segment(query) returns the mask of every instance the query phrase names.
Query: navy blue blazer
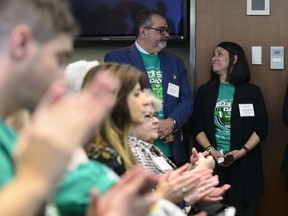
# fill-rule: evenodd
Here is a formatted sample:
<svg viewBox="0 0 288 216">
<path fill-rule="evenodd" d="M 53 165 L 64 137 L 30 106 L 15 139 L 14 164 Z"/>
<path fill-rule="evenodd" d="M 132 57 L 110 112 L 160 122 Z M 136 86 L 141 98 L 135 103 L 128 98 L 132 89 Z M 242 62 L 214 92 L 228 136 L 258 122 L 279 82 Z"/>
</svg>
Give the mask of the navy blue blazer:
<svg viewBox="0 0 288 216">
<path fill-rule="evenodd" d="M 174 141 L 171 146 L 171 150 L 176 164 L 180 164 L 189 160 L 189 152 L 183 141 L 182 134 L 182 127 L 189 119 L 192 113 L 193 107 L 193 99 L 187 78 L 187 72 L 185 68 L 184 63 L 182 59 L 172 54 L 165 51 L 160 51 L 162 52 L 158 53 L 160 60 L 161 70 L 163 74 L 163 79 L 162 83 L 163 89 L 163 102 L 164 114 L 165 118 L 174 118 L 177 122 L 177 127 L 180 129 L 174 133 Z M 113 51 L 106 54 L 104 60 L 106 62 L 115 62 L 128 64 L 132 65 L 137 68 L 148 76 L 143 62 L 140 53 L 137 48 L 135 44 L 134 44 L 129 47 Z M 169 82 L 176 85 L 180 88 L 178 98 L 167 94 L 168 86 Z M 150 84 L 148 82 L 147 87 L 150 88 Z"/>
</svg>

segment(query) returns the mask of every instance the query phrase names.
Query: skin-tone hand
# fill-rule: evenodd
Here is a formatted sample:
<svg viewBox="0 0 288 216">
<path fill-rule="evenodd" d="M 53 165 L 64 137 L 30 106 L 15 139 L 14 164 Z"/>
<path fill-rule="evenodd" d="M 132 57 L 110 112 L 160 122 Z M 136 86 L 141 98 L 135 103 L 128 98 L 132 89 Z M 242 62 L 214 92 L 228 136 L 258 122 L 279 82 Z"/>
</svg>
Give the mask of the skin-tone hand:
<svg viewBox="0 0 288 216">
<path fill-rule="evenodd" d="M 175 203 L 179 202 L 186 195 L 184 194 L 183 193 L 182 188 L 185 188 L 187 192 L 186 193 L 194 189 L 195 185 L 197 185 L 199 180 L 201 177 L 201 175 L 196 173 L 186 172 L 187 168 L 188 168 L 188 164 L 186 164 L 173 172 L 167 172 L 160 178 L 159 183 L 157 186 L 157 188 L 156 192 L 160 194 L 162 198 L 163 198 Z"/>
<path fill-rule="evenodd" d="M 224 165 L 222 165 L 220 166 L 227 167 L 233 164 L 235 161 L 240 159 L 246 155 L 246 151 L 243 149 L 239 149 L 241 150 L 235 150 L 228 152 L 225 156 L 229 155 L 233 155 L 234 159 L 231 163 Z M 245 145 L 250 151 L 258 145 L 260 141 L 260 139 L 256 133 L 257 132 L 253 132 L 249 139 L 248 140 L 245 144 Z"/>
<path fill-rule="evenodd" d="M 204 168 L 213 169 L 215 168 L 215 163 L 212 157 L 210 156 L 209 156 L 208 152 L 198 153 L 196 149 L 194 148 L 192 148 L 192 153 L 190 159 L 190 165 L 189 170 L 197 168 L 202 169 Z"/>
<path fill-rule="evenodd" d="M 212 157 L 213 157 L 216 162 L 219 160 L 217 159 L 224 157 L 224 155 L 220 152 L 215 149 L 211 150 L 211 153 L 210 153 Z"/>
<path fill-rule="evenodd" d="M 209 194 L 201 199 L 201 201 L 206 202 L 214 202 L 223 200 L 223 196 L 226 192 L 226 191 L 230 189 L 231 186 L 227 184 L 226 184 L 221 187 L 215 187 L 213 191 Z"/>
<path fill-rule="evenodd" d="M 70 160 L 67 166 L 67 170 L 73 170 L 77 168 L 81 163 L 85 163 L 89 161 L 89 159 L 86 153 L 82 147 L 77 148 L 74 152 L 73 152 Z"/>
<path fill-rule="evenodd" d="M 197 166 L 196 165 L 195 169 L 203 169 L 207 168 L 208 169 L 212 169 L 212 171 L 215 167 L 215 162 L 212 156 L 209 156 L 209 155 L 205 157 L 204 154 L 200 153 L 198 153 L 198 157 Z"/>
<path fill-rule="evenodd" d="M 118 82 L 112 75 L 100 73 L 93 81 L 92 87 L 83 92 L 82 96 L 65 96 L 66 83 L 61 80 L 56 81 L 51 87 L 32 118 L 32 120 L 21 132 L 16 147 L 15 160 L 16 172 L 15 177 L 12 182 L 1 190 L 0 199 L 0 209 L 1 215 L 18 216 L 22 216 L 24 211 L 26 215 L 35 215 L 46 199 L 53 190 L 64 171 L 69 160 L 71 153 L 79 146 L 83 143 L 88 136 L 109 112 L 113 105 L 115 92 L 118 88 Z"/>
<path fill-rule="evenodd" d="M 171 134 L 169 134 L 163 138 L 163 142 L 165 143 L 169 143 L 174 141 L 174 136 L 171 132 Z"/>
<path fill-rule="evenodd" d="M 170 174 L 165 174 L 161 179 L 158 185 L 157 191 L 160 192 L 161 196 L 166 199 L 170 200 L 172 202 L 176 203 L 183 199 L 189 204 L 190 201 L 194 203 L 194 201 L 200 199 L 204 194 L 200 196 L 199 193 L 194 192 L 199 190 L 197 189 L 204 184 L 207 184 L 207 193 L 209 193 L 210 188 L 214 186 L 215 179 L 212 178 L 212 170 L 206 169 L 189 171 L 189 172 L 185 171 L 188 167 L 187 165 L 183 165 L 183 166 L 179 168 L 181 170 L 177 170 L 169 175 Z M 186 192 L 183 192 L 182 188 L 185 188 Z M 218 177 L 216 182 L 218 185 Z M 188 197 L 187 199 L 186 201 L 186 197 Z"/>
<path fill-rule="evenodd" d="M 208 214 L 206 212 L 202 211 L 196 214 L 193 215 L 195 216 L 207 216 Z"/>
<path fill-rule="evenodd" d="M 174 128 L 174 124 L 172 119 L 170 118 L 166 118 L 168 119 L 159 120 L 159 131 L 158 129 L 159 137 L 160 139 L 164 139 L 167 135 L 172 134 Z"/>
<path fill-rule="evenodd" d="M 196 141 L 205 149 L 209 146 L 211 145 L 205 133 L 206 132 L 200 132 L 196 137 Z M 217 162 L 219 158 L 224 157 L 224 155 L 215 149 L 212 149 L 210 153 L 213 157 L 216 162 Z"/>
<path fill-rule="evenodd" d="M 195 168 L 197 165 L 197 163 L 199 159 L 198 154 L 198 152 L 193 146 L 190 159 L 191 167 L 191 168 Z"/>
<path fill-rule="evenodd" d="M 189 193 L 184 199 L 186 203 L 187 206 L 192 205 L 199 201 L 200 200 L 204 197 L 213 192 L 215 188 L 219 183 L 218 177 L 217 175 L 213 176 L 212 177 L 212 173 L 211 172 L 209 177 L 209 175 L 202 175 L 198 185 L 194 188 L 194 190 Z M 213 172 L 210 170 L 209 170 L 209 171 Z"/>
<path fill-rule="evenodd" d="M 151 175 L 146 172 L 141 168 L 137 168 L 125 174 L 118 183 L 111 188 L 103 197 L 99 198 L 95 192 L 95 190 L 92 194 L 92 199 L 90 205 L 88 209 L 87 216 L 127 216 L 144 216 L 148 211 L 151 205 L 153 205 L 157 200 L 159 198 L 157 193 L 151 193 L 151 189 L 157 182 L 156 177 Z"/>
<path fill-rule="evenodd" d="M 15 159 L 18 175 L 26 175 L 40 178 L 46 184 L 50 186 L 54 185 L 59 179 L 64 170 L 73 151 L 82 144 L 108 114 L 114 103 L 114 95 L 118 88 L 118 81 L 111 75 L 107 73 L 99 73 L 93 81 L 93 86 L 82 92 L 81 95 L 65 95 L 66 83 L 62 80 L 57 80 L 51 87 L 32 117 L 31 121 L 22 131 L 16 146 Z"/>
<path fill-rule="evenodd" d="M 193 146 L 190 159 L 190 165 L 189 169 L 193 169 L 197 166 L 199 158 L 198 152 Z M 208 152 L 204 151 L 203 153 L 202 151 L 203 156 L 205 157 L 209 156 Z"/>
<path fill-rule="evenodd" d="M 230 162 L 231 163 L 224 165 L 220 165 L 223 167 L 227 167 L 231 165 L 237 160 L 238 160 L 243 157 L 244 157 L 246 153 L 244 149 L 240 149 L 242 150 L 235 150 L 230 152 L 226 154 L 225 153 L 225 157 L 228 155 L 233 155 L 234 159 L 234 160 Z"/>
</svg>

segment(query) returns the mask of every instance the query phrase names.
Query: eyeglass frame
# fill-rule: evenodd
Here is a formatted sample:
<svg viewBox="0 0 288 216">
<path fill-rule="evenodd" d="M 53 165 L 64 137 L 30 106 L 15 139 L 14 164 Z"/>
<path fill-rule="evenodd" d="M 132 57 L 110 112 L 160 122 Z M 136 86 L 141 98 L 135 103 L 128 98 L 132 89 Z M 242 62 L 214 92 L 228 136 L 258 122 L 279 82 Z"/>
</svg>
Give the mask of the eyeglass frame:
<svg viewBox="0 0 288 216">
<path fill-rule="evenodd" d="M 148 121 L 153 120 L 153 118 L 155 118 L 159 119 L 158 115 L 155 111 L 155 113 L 149 113 L 144 115 L 146 116 L 144 116 L 146 120 L 150 120 Z"/>
<path fill-rule="evenodd" d="M 144 28 L 148 29 L 152 29 L 157 31 L 163 36 L 165 35 L 165 31 L 168 35 L 169 33 L 169 28 L 167 27 L 168 28 L 162 27 L 156 28 L 145 26 Z"/>
</svg>

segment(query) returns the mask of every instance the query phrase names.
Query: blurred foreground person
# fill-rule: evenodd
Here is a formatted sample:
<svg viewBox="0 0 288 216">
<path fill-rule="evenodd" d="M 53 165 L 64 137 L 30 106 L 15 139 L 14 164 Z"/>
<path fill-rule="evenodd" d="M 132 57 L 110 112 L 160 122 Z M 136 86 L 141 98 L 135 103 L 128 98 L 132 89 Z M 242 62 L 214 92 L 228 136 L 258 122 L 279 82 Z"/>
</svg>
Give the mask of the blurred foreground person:
<svg viewBox="0 0 288 216">
<path fill-rule="evenodd" d="M 47 200 L 51 195 L 64 172 L 74 150 L 86 140 L 109 112 L 114 103 L 114 96 L 119 84 L 117 80 L 108 73 L 100 73 L 91 81 L 92 85 L 79 95 L 66 96 L 66 84 L 63 71 L 65 64 L 72 50 L 73 39 L 77 31 L 74 21 L 70 13 L 67 1 L 51 0 L 1 0 L 0 5 L 0 63 L 1 67 L 0 86 L 0 115 L 2 120 L 7 116 L 14 113 L 20 109 L 25 108 L 33 113 L 31 121 L 21 132 L 18 138 L 14 130 L 9 127 L 2 121 L 0 123 L 0 184 L 2 188 L 0 192 L 0 215 L 18 216 L 22 215 L 29 216 L 42 214 L 41 207 L 46 205 Z M 137 206 L 134 210 L 140 212 L 156 200 L 152 198 L 143 196 L 143 190 L 155 181 L 151 176 L 143 177 L 142 172 L 135 170 L 118 186 L 118 191 L 113 190 L 108 194 L 116 196 L 122 188 L 124 197 L 118 197 L 113 203 L 114 208 L 110 208 L 105 211 L 100 211 L 107 205 L 107 200 L 99 199 L 94 215 L 129 215 L 131 208 Z M 128 181 L 130 189 L 126 187 Z M 135 201 L 137 205 L 130 205 Z"/>
<path fill-rule="evenodd" d="M 89 160 L 82 147 L 80 145 L 74 152 L 67 168 L 67 173 L 62 179 L 56 191 L 54 201 L 62 216 L 80 216 L 84 215 L 89 202 L 92 188 L 95 188 L 102 200 L 109 201 L 106 197 L 110 197 L 111 191 L 116 191 L 115 188 L 122 194 L 121 187 L 117 186 L 119 178 L 113 171 L 103 164 L 93 160 Z M 71 63 L 67 66 L 65 72 L 69 88 L 68 94 L 74 94 L 80 91 L 83 80 L 84 78 L 83 91 L 95 83 L 91 82 L 99 73 L 108 73 L 114 76 L 119 82 L 119 88 L 121 89 L 123 84 L 119 78 L 128 73 L 133 76 L 134 72 L 133 68 L 127 68 L 127 66 L 113 63 L 104 63 L 100 64 L 96 61 L 88 61 L 82 60 Z M 114 203 L 117 197 L 122 197 L 123 200 L 119 199 L 118 202 L 122 203 L 122 208 L 127 211 L 125 215 L 128 215 L 128 210 L 130 215 L 141 215 L 149 210 L 149 205 L 153 203 L 150 201 L 155 201 L 157 197 L 155 194 L 151 194 L 151 188 L 157 183 L 151 175 L 141 173 L 135 180 L 138 178 L 147 178 L 142 183 L 145 188 L 141 193 L 126 205 L 124 204 L 125 200 L 132 198 L 130 197 L 115 196 L 113 201 Z M 136 206 L 138 202 L 142 197 L 141 205 Z M 134 183 L 132 181 L 129 184 L 131 188 Z M 132 175 L 130 174 L 126 174 L 122 177 L 127 179 L 126 175 Z M 128 188 L 123 188 L 123 194 L 127 189 Z M 113 205 L 120 205 L 117 202 Z M 118 88 L 114 96 L 118 93 Z M 127 76 L 127 80 L 131 79 Z M 155 181 L 149 181 L 149 177 L 151 180 Z"/>
</svg>

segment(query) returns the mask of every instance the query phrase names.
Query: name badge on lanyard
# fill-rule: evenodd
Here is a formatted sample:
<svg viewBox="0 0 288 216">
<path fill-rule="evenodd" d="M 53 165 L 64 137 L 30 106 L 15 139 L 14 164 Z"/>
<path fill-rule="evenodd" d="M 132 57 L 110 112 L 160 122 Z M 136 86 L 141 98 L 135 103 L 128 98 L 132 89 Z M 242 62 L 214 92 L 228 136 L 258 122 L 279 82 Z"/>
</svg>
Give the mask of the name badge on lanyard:
<svg viewBox="0 0 288 216">
<path fill-rule="evenodd" d="M 165 159 L 161 157 L 155 156 L 152 158 L 157 167 L 161 170 L 165 172 L 165 171 L 169 170 L 173 170 L 173 169 Z"/>
<path fill-rule="evenodd" d="M 241 118 L 242 117 L 253 117 L 255 116 L 253 104 L 239 104 L 239 109 Z"/>
</svg>

